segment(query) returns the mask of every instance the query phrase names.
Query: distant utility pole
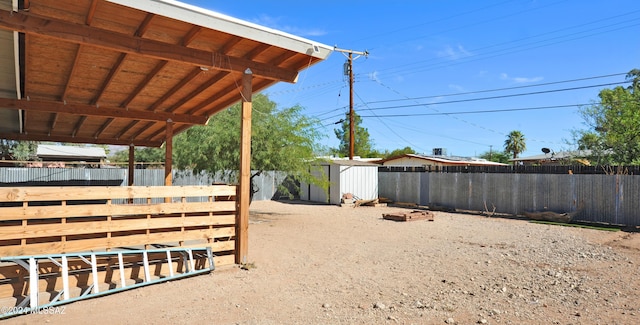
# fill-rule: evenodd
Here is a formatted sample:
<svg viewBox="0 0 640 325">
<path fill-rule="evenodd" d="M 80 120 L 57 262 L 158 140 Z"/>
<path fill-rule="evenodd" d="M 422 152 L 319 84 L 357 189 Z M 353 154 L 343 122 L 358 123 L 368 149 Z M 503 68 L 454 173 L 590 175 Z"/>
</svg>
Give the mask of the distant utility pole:
<svg viewBox="0 0 640 325">
<path fill-rule="evenodd" d="M 340 49 L 334 46 L 334 51 L 340 52 L 347 57 L 347 62 L 345 65 L 344 73 L 349 76 L 350 101 L 349 122 L 350 127 L 349 142 L 349 159 L 353 161 L 354 152 L 355 134 L 354 125 L 353 90 L 354 77 L 353 72 L 353 61 L 361 56 L 367 57 L 369 53 L 366 50 L 362 52 L 350 50 Z M 353 54 L 357 55 L 354 59 Z"/>
</svg>

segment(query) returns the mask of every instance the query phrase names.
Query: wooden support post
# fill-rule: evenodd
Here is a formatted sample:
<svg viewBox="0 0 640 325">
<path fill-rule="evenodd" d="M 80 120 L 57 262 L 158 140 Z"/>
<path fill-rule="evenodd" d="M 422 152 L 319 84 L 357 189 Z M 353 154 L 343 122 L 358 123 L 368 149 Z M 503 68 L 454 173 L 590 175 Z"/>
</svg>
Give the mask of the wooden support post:
<svg viewBox="0 0 640 325">
<path fill-rule="evenodd" d="M 169 118 L 166 123 L 166 128 L 165 151 L 165 186 L 172 186 L 172 151 L 173 129 L 173 121 Z M 172 198 L 168 197 L 164 199 L 166 203 L 170 203 Z"/>
<path fill-rule="evenodd" d="M 129 145 L 128 167 L 128 186 L 133 186 L 134 184 L 134 171 L 135 165 L 134 167 L 135 161 L 135 146 L 132 144 Z"/>
<path fill-rule="evenodd" d="M 247 263 L 248 247 L 248 225 L 250 200 L 251 148 L 251 127 L 252 105 L 252 71 L 248 68 L 244 73 L 242 81 L 242 92 L 241 133 L 241 139 L 238 194 L 236 198 L 236 203 L 237 209 L 236 214 L 235 251 L 235 263 L 240 264 Z"/>
</svg>

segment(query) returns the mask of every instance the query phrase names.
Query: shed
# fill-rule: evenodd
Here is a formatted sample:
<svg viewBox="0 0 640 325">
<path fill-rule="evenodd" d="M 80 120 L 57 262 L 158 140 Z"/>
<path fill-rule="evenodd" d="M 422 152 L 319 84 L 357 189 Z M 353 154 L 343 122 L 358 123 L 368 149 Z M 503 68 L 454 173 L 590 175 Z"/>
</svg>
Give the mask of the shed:
<svg viewBox="0 0 640 325">
<path fill-rule="evenodd" d="M 315 172 L 318 177 L 325 176 L 329 179 L 330 184 L 327 192 L 326 191 L 314 185 L 306 184 L 301 184 L 301 200 L 334 204 L 340 204 L 342 195 L 346 193 L 352 193 L 356 199 L 371 200 L 378 198 L 378 165 L 370 162 L 354 160 L 346 160 L 334 159 L 320 164 L 320 169 Z"/>
<path fill-rule="evenodd" d="M 100 147 L 85 147 L 73 146 L 51 145 L 44 145 L 40 144 L 37 148 L 36 156 L 43 161 L 78 161 L 95 162 L 99 163 L 106 159 L 106 153 L 104 149 Z"/>
</svg>

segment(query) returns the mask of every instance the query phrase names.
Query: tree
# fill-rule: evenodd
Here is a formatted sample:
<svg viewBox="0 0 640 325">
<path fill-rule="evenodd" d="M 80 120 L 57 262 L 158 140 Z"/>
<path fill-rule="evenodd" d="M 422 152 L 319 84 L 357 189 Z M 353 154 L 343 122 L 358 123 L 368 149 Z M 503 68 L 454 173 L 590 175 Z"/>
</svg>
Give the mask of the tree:
<svg viewBox="0 0 640 325">
<path fill-rule="evenodd" d="M 509 153 L 502 151 L 486 151 L 479 156 L 479 158 L 485 159 L 489 161 L 501 163 L 509 163 L 509 159 L 510 159 Z"/>
<path fill-rule="evenodd" d="M 19 161 L 23 161 L 34 160 L 37 151 L 37 147 L 39 142 L 33 141 L 21 141 L 1 139 L 0 142 L 0 158 L 11 160 Z"/>
<path fill-rule="evenodd" d="M 140 148 L 136 147 L 134 150 L 134 158 L 136 163 L 145 163 L 149 164 L 154 163 L 160 164 L 165 162 L 165 150 L 162 148 L 148 147 Z M 122 150 L 113 154 L 110 158 L 111 161 L 118 162 L 128 162 L 129 156 L 129 150 Z"/>
<path fill-rule="evenodd" d="M 577 147 L 591 150 L 602 157 L 601 161 L 616 164 L 640 164 L 640 70 L 634 69 L 627 74 L 626 78 L 631 81 L 631 85 L 627 88 L 620 86 L 611 89 L 604 89 L 599 92 L 599 102 L 581 108 L 581 114 L 589 129 L 577 131 Z"/>
<path fill-rule="evenodd" d="M 373 155 L 371 154 L 377 153 L 374 149 L 367 129 L 361 126 L 362 119 L 358 114 L 354 112 L 354 156 L 369 157 Z M 336 151 L 337 155 L 348 157 L 350 152 L 350 133 L 349 118 L 348 117 L 342 121 L 340 129 L 334 129 L 334 133 L 340 142 L 339 147 Z"/>
<path fill-rule="evenodd" d="M 513 159 L 517 158 L 519 154 L 526 150 L 526 143 L 524 135 L 519 131 L 515 130 L 510 132 L 507 136 L 507 138 L 504 143 L 505 152 L 512 154 Z"/>
<path fill-rule="evenodd" d="M 390 152 L 386 151 L 382 154 L 382 158 L 387 158 L 401 156 L 407 154 L 417 154 L 415 153 L 417 152 L 410 147 L 408 146 L 401 149 L 396 149 Z"/>
<path fill-rule="evenodd" d="M 312 176 L 310 166 L 315 159 L 315 152 L 321 135 L 316 128 L 318 121 L 300 114 L 303 108 L 297 105 L 289 108 L 277 109 L 275 102 L 270 101 L 266 95 L 258 94 L 253 97 L 252 103 L 253 111 L 252 115 L 251 168 L 252 195 L 257 191 L 252 179 L 265 171 L 282 171 L 293 177 L 298 181 L 302 181 L 326 188 L 326 180 L 320 180 Z M 177 169 L 190 170 L 195 174 L 205 173 L 213 177 L 222 177 L 231 182 L 237 181 L 240 155 L 240 141 L 241 105 L 237 104 L 214 115 L 206 126 L 198 126 L 190 128 L 175 137 L 173 155 L 174 162 Z M 290 189 L 280 185 L 279 190 L 292 197 Z"/>
</svg>

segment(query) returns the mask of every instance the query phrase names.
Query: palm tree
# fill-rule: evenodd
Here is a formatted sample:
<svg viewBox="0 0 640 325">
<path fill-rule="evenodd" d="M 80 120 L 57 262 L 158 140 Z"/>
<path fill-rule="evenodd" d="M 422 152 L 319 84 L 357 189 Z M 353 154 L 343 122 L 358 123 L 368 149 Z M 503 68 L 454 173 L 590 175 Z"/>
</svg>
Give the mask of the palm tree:
<svg viewBox="0 0 640 325">
<path fill-rule="evenodd" d="M 504 144 L 505 148 L 505 152 L 513 154 L 513 160 L 517 158 L 519 154 L 526 150 L 525 138 L 521 131 L 514 130 L 508 134 Z"/>
</svg>

